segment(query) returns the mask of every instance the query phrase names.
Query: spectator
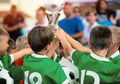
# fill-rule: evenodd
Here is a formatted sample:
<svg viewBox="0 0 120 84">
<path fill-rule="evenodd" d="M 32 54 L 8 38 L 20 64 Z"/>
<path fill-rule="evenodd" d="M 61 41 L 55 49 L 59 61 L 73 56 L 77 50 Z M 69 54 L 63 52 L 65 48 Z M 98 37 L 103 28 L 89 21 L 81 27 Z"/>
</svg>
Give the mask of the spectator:
<svg viewBox="0 0 120 84">
<path fill-rule="evenodd" d="M 109 26 L 115 26 L 119 23 L 118 22 L 116 18 L 116 11 L 112 9 L 108 11 L 107 16 L 108 20 L 103 21 L 99 22 L 100 25 Z"/>
<path fill-rule="evenodd" d="M 98 23 L 99 22 L 106 20 L 107 20 L 107 11 L 108 13 L 107 5 L 108 7 L 106 0 L 98 0 L 98 2 L 96 4 L 96 9 L 98 14 L 97 19 Z"/>
<path fill-rule="evenodd" d="M 76 16 L 80 18 L 81 17 L 81 13 L 80 8 L 79 6 L 75 6 L 73 9 L 73 11 L 75 15 Z"/>
<path fill-rule="evenodd" d="M 67 33 L 70 35 L 72 35 L 70 36 L 77 40 L 79 40 L 82 36 L 83 38 L 83 26 L 82 22 L 78 17 L 74 16 L 72 4 L 68 2 L 66 2 L 64 8 L 63 8 L 65 16 L 67 17 L 63 19 L 64 20 L 59 21 L 58 25 Z"/>
<path fill-rule="evenodd" d="M 15 41 L 18 37 L 22 35 L 20 30 L 24 27 L 26 26 L 24 20 L 23 16 L 18 12 L 17 11 L 17 7 L 14 5 L 12 5 L 11 8 L 10 13 L 8 13 L 8 15 L 4 18 L 3 23 L 4 28 L 8 31 L 11 38 Z"/>
<path fill-rule="evenodd" d="M 45 21 L 46 16 L 45 9 L 44 7 L 39 7 L 41 8 L 38 8 L 36 12 L 36 16 L 37 22 L 33 23 L 28 26 L 26 30 L 27 30 L 27 33 L 33 28 L 36 26 L 47 26 L 48 24 L 49 23 Z"/>
<path fill-rule="evenodd" d="M 84 31 L 84 36 L 82 40 L 81 41 L 84 45 L 88 45 L 87 42 L 88 44 L 89 37 L 91 30 L 95 27 L 100 25 L 96 22 L 97 16 L 97 14 L 96 9 L 92 8 L 87 11 L 89 12 L 86 12 L 86 20 L 87 20 L 89 24 L 85 26 Z"/>
</svg>

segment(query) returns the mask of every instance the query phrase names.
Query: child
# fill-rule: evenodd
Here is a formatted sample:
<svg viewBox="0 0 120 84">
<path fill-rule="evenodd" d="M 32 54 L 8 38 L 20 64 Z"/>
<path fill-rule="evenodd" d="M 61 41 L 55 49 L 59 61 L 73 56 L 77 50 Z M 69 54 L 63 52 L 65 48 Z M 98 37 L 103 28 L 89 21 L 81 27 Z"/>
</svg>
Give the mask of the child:
<svg viewBox="0 0 120 84">
<path fill-rule="evenodd" d="M 27 41 L 27 37 L 23 36 L 19 36 L 21 37 L 18 37 L 16 41 L 17 51 L 21 50 L 25 48 L 29 48 L 29 45 Z M 15 66 L 22 66 L 23 64 L 23 58 L 21 58 L 16 61 L 14 63 Z"/>
<path fill-rule="evenodd" d="M 98 26 L 100 27 L 93 28 L 90 34 L 90 38 L 89 45 L 93 53 L 90 54 L 88 53 L 77 51 L 72 48 L 70 44 L 67 40 L 65 33 L 60 29 L 55 33 L 58 37 L 60 40 L 64 48 L 67 52 L 69 54 L 70 54 L 73 60 L 75 65 L 78 67 L 79 71 L 79 83 L 82 84 L 109 84 L 107 83 L 112 84 L 116 84 L 120 83 L 120 79 L 119 78 L 120 76 L 119 71 L 120 67 L 116 65 L 112 62 L 111 62 L 106 58 L 105 58 L 107 54 L 108 49 L 111 45 L 112 39 L 112 34 L 109 28 L 104 26 Z"/>
<path fill-rule="evenodd" d="M 8 42 L 9 46 L 7 51 L 9 55 L 10 54 L 17 52 L 16 51 L 16 45 L 14 41 L 15 40 L 10 39 Z"/>
<path fill-rule="evenodd" d="M 89 24 L 87 25 L 85 25 L 84 32 L 84 36 L 82 40 L 81 41 L 84 45 L 88 45 L 88 43 L 90 32 L 94 27 L 99 26 L 99 25 L 96 20 L 97 18 L 97 14 L 96 9 L 92 8 L 91 8 L 87 11 L 86 16 L 86 20 L 87 20 Z"/>
<path fill-rule="evenodd" d="M 30 46 L 35 53 L 31 54 L 30 54 L 24 58 L 24 63 L 23 68 L 25 75 L 25 84 L 32 84 L 30 83 L 35 84 L 67 84 L 70 82 L 67 79 L 67 78 L 60 65 L 52 60 L 49 58 L 51 58 L 50 56 L 46 56 L 49 51 L 49 50 L 53 48 L 54 49 L 54 53 L 58 45 L 58 40 L 57 42 L 54 38 L 54 35 L 51 30 L 47 27 L 38 26 L 34 28 L 29 32 L 28 37 L 28 42 Z"/>
<path fill-rule="evenodd" d="M 24 49 L 20 51 L 13 54 L 8 55 L 4 55 L 7 53 L 7 48 L 9 47 L 8 42 L 9 38 L 9 34 L 2 28 L 0 26 L 0 84 L 5 84 L 3 83 L 8 84 L 13 84 L 14 82 L 10 75 L 9 74 L 10 72 L 9 71 L 11 66 L 13 62 L 23 56 L 32 52 L 31 49 Z M 2 78 L 3 81 L 1 81 Z"/>
<path fill-rule="evenodd" d="M 119 65 L 120 63 L 120 55 L 119 51 L 120 41 L 120 28 L 115 26 L 114 26 L 110 27 L 110 28 L 112 32 L 112 33 L 113 47 L 110 48 L 108 52 L 108 57 L 113 63 L 114 61 L 114 63 Z"/>
</svg>

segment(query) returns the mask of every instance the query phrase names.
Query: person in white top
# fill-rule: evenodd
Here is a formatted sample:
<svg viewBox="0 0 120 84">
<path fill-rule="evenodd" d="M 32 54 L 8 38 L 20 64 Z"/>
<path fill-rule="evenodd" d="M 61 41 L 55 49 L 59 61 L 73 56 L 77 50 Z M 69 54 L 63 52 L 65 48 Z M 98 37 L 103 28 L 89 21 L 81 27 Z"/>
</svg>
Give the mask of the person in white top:
<svg viewBox="0 0 120 84">
<path fill-rule="evenodd" d="M 84 30 L 84 36 L 81 41 L 83 43 L 81 44 L 87 45 L 88 40 L 89 40 L 90 31 L 93 30 L 91 29 L 97 26 L 99 26 L 99 25 L 96 21 L 97 17 L 97 13 L 95 9 L 93 8 L 92 8 L 87 11 L 89 12 L 86 12 L 86 19 L 88 23 L 88 24 L 85 25 Z M 89 46 L 85 46 L 87 47 Z"/>
<path fill-rule="evenodd" d="M 26 29 L 27 34 L 30 30 L 31 30 L 36 26 L 48 26 L 49 23 L 47 19 L 45 11 L 46 11 L 44 7 L 41 7 L 37 9 L 36 14 L 36 20 L 38 21 L 29 25 L 28 26 Z"/>
</svg>

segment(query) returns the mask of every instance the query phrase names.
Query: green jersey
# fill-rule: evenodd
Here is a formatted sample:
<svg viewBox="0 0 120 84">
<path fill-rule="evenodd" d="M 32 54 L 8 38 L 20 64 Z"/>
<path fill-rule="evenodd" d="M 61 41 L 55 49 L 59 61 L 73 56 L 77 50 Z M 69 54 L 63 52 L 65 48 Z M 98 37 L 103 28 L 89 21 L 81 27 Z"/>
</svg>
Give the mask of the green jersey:
<svg viewBox="0 0 120 84">
<path fill-rule="evenodd" d="M 120 70 L 119 66 L 118 66 L 112 62 L 110 61 L 106 58 L 101 57 L 96 55 L 97 54 L 92 53 L 92 54 L 80 52 L 78 51 L 73 51 L 71 54 L 73 60 L 75 65 L 78 67 L 79 71 L 79 83 L 82 84 L 120 84 Z"/>
<path fill-rule="evenodd" d="M 13 58 L 14 60 L 13 55 L 9 55 L 11 56 L 7 55 L 5 56 L 0 56 L 0 78 L 2 78 L 6 80 L 6 84 L 13 84 L 13 79 L 10 77 L 9 72 L 9 68 L 12 63 L 13 63 Z M 1 84 L 1 83 L 0 82 L 0 84 Z"/>
<path fill-rule="evenodd" d="M 66 80 L 68 78 L 66 77 L 64 72 L 61 67 L 57 62 L 55 62 L 46 56 L 45 55 L 31 54 L 26 56 L 25 55 L 24 60 L 23 68 L 25 75 L 25 84 L 68 84 L 65 82 L 69 82 Z"/>
<path fill-rule="evenodd" d="M 120 54 L 118 50 L 117 52 L 116 52 L 112 55 L 110 56 L 109 60 L 115 63 L 116 64 L 120 65 Z"/>
</svg>

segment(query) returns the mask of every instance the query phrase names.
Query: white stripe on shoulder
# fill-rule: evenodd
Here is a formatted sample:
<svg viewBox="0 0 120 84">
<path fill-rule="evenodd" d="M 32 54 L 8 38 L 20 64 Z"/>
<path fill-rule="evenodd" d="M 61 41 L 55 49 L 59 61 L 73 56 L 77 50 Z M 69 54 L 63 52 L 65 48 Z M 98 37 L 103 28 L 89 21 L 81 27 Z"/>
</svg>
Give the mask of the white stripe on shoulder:
<svg viewBox="0 0 120 84">
<path fill-rule="evenodd" d="M 68 79 L 67 79 L 61 84 L 70 84 L 70 80 Z"/>
<path fill-rule="evenodd" d="M 108 59 L 104 57 L 99 56 L 93 53 L 92 53 L 89 55 L 95 59 L 102 61 L 106 61 L 110 62 L 109 59 Z"/>
<path fill-rule="evenodd" d="M 76 50 L 74 48 L 70 54 L 70 56 L 71 58 L 73 54 Z"/>
<path fill-rule="evenodd" d="M 110 58 L 114 58 L 118 56 L 119 54 L 120 56 L 120 52 L 118 51 L 115 52 L 115 53 L 110 56 Z"/>
<path fill-rule="evenodd" d="M 33 53 L 31 55 L 36 58 L 49 58 L 49 57 L 45 55 L 41 55 Z"/>
<path fill-rule="evenodd" d="M 14 61 L 14 55 L 12 54 L 9 55 L 11 59 L 11 65 Z"/>
</svg>

